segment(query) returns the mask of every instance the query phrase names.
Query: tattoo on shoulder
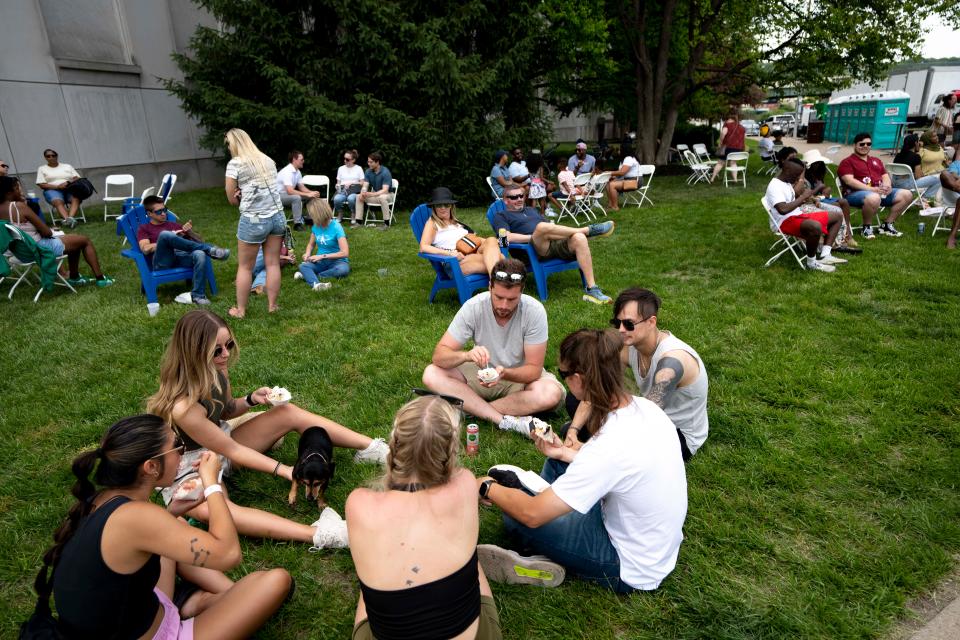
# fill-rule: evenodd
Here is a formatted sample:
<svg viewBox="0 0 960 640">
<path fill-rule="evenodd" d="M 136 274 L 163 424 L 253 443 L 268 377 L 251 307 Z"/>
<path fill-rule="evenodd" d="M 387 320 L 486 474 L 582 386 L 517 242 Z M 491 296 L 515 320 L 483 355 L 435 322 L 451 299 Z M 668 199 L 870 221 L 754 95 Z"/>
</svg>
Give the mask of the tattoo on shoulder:
<svg viewBox="0 0 960 640">
<path fill-rule="evenodd" d="M 662 408 L 665 404 L 667 399 L 676 389 L 685 372 L 682 364 L 679 359 L 668 356 L 661 359 L 658 363 L 654 376 L 654 382 L 645 397 Z"/>
<path fill-rule="evenodd" d="M 204 567 L 206 562 L 209 558 L 210 552 L 201 546 L 199 544 L 199 539 L 195 537 L 190 540 L 190 549 L 194 556 L 192 562 L 193 566 Z"/>
</svg>

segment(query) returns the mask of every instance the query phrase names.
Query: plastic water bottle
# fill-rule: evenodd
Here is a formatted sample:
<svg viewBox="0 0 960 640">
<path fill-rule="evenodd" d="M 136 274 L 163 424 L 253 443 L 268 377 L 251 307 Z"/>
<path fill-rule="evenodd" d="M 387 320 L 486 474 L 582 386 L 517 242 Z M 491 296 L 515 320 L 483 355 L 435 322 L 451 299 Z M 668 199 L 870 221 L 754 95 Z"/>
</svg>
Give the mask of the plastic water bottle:
<svg viewBox="0 0 960 640">
<path fill-rule="evenodd" d="M 917 227 L 917 231 L 918 235 L 923 235 L 925 231 L 925 224 L 924 222 L 920 222 Z"/>
<path fill-rule="evenodd" d="M 478 454 L 479 450 L 479 426 L 475 423 L 469 423 L 466 428 L 466 454 L 469 456 L 474 456 Z"/>
<path fill-rule="evenodd" d="M 500 228 L 498 231 L 498 243 L 500 248 L 509 248 L 508 230 L 504 228 Z"/>
</svg>

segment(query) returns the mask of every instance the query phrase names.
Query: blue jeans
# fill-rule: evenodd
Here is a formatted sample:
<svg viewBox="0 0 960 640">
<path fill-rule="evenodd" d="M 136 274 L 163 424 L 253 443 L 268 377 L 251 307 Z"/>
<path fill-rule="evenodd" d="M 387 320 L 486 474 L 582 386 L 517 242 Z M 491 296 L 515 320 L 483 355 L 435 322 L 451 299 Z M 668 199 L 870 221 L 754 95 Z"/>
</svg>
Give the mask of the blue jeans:
<svg viewBox="0 0 960 640">
<path fill-rule="evenodd" d="M 319 282 L 319 278 L 341 278 L 345 276 L 350 272 L 349 261 L 344 258 L 336 258 L 334 259 L 323 259 L 317 262 L 313 262 L 305 261 L 300 263 L 299 270 L 303 276 L 306 283 L 312 286 Z"/>
<path fill-rule="evenodd" d="M 208 258 L 208 253 L 212 245 L 193 241 L 182 237 L 171 231 L 164 231 L 159 234 L 153 258 L 153 269 L 168 269 L 178 267 L 193 267 L 193 287 L 191 293 L 193 299 L 200 298 L 206 298 L 206 265 Z"/>
<path fill-rule="evenodd" d="M 621 580 L 619 557 L 604 526 L 600 502 L 583 515 L 575 510 L 537 528 L 528 528 L 504 513 L 503 518 L 506 531 L 517 537 L 525 548 L 532 549 L 533 553 L 545 555 L 565 567 L 567 571 L 584 579 L 608 588 L 618 593 L 630 593 L 636 590 Z M 540 475 L 551 484 L 567 470 L 569 464 L 548 458 Z"/>
<path fill-rule="evenodd" d="M 848 194 L 844 197 L 852 207 L 858 208 L 862 208 L 867 197 L 874 194 L 874 192 L 863 190 L 858 190 Z M 881 199 L 880 206 L 887 207 L 892 206 L 899 190 L 901 190 L 894 187 L 886 196 L 881 196 L 877 194 Z"/>
<path fill-rule="evenodd" d="M 250 244 L 263 244 L 270 235 L 284 236 L 286 228 L 286 219 L 282 210 L 268 218 L 256 218 L 241 214 L 238 226 L 237 238 L 241 241 Z"/>
<path fill-rule="evenodd" d="M 259 286 L 265 286 L 266 280 L 266 273 L 265 262 L 263 256 L 262 246 L 256 259 L 252 274 L 253 278 L 251 286 L 251 290 L 252 290 Z"/>
<path fill-rule="evenodd" d="M 47 190 L 43 190 L 43 195 L 46 202 L 52 205 L 55 200 L 62 200 L 65 204 L 69 204 L 73 197 L 63 191 L 55 189 L 49 189 Z"/>
<path fill-rule="evenodd" d="M 934 199 L 941 186 L 939 174 L 926 176 L 916 179 L 917 186 L 921 191 L 923 197 L 929 199 Z M 912 184 L 908 178 L 894 178 L 892 182 L 895 187 L 912 190 Z"/>
<path fill-rule="evenodd" d="M 352 194 L 348 195 L 340 193 L 335 193 L 333 200 L 333 210 L 335 214 L 346 202 L 351 218 L 355 212 L 356 204 L 357 194 Z"/>
</svg>

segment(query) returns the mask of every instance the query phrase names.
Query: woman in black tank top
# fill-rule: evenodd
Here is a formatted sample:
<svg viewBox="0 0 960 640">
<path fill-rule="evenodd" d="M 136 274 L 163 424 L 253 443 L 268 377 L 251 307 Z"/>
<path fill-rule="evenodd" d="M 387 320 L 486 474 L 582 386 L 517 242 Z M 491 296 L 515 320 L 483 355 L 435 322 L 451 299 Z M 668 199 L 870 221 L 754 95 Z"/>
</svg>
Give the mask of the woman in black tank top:
<svg viewBox="0 0 960 640">
<path fill-rule="evenodd" d="M 71 491 L 78 499 L 54 537 L 55 543 L 44 556 L 44 565 L 36 580 L 38 618 L 50 615 L 49 600 L 52 592 L 59 615 L 58 629 L 64 637 L 93 637 L 131 639 L 190 637 L 246 638 L 257 630 L 282 603 L 292 585 L 289 573 L 281 569 L 251 573 L 235 584 L 220 572 L 237 566 L 242 559 L 237 534 L 218 483 L 219 458 L 207 452 L 198 465 L 210 514 L 209 531 L 194 528 L 149 500 L 155 486 L 167 486 L 173 479 L 184 445 L 159 416 L 140 415 L 121 420 L 109 428 L 99 447 L 76 458 L 71 468 L 78 479 Z M 178 609 L 172 602 L 176 573 L 187 577 L 202 588 Z"/>
<path fill-rule="evenodd" d="M 386 640 L 415 637 L 500 639 L 500 625 L 490 587 L 479 565 L 476 548 L 479 528 L 477 482 L 471 472 L 460 467 L 457 460 L 460 440 L 461 403 L 455 406 L 440 396 L 428 395 L 409 402 L 397 412 L 391 437 L 383 490 L 357 489 L 350 494 L 346 506 L 351 552 L 360 582 L 361 593 L 355 621 L 354 640 L 370 639 Z"/>
</svg>

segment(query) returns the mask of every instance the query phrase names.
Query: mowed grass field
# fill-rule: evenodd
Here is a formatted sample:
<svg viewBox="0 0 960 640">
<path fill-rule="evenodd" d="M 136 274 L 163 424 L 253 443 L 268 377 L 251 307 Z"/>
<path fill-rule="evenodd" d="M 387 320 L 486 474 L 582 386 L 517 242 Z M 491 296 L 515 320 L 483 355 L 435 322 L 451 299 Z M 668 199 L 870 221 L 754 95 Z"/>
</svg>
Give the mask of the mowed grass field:
<svg viewBox="0 0 960 640">
<path fill-rule="evenodd" d="M 929 589 L 954 566 L 960 546 L 960 458 L 959 253 L 947 253 L 942 236 L 917 236 L 915 210 L 902 220 L 903 239 L 877 238 L 833 274 L 803 272 L 787 257 L 764 270 L 772 237 L 758 201 L 769 179 L 750 173 L 747 189 L 710 185 L 686 186 L 682 177 L 655 177 L 650 194 L 656 206 L 615 212 L 616 234 L 591 242 L 599 285 L 611 296 L 631 284 L 651 288 L 664 299 L 658 322 L 699 350 L 710 375 L 710 438 L 688 466 L 689 508 L 678 565 L 657 592 L 620 597 L 572 578 L 554 590 L 493 585 L 506 638 L 880 638 L 905 611 L 904 601 Z M 182 284 L 163 287 L 159 315 L 148 317 L 134 264 L 121 257 L 113 222 L 96 221 L 101 208 L 91 205 L 78 232 L 92 236 L 115 287 L 45 294 L 35 306 L 26 288 L 0 300 L 3 339 L 0 414 L 0 637 L 12 637 L 33 606 L 32 582 L 54 529 L 71 503 L 69 462 L 79 451 L 95 446 L 106 427 L 122 416 L 140 412 L 157 383 L 160 359 L 176 320 L 191 308 L 172 303 Z M 406 400 L 458 306 L 452 290 L 427 305 L 433 271 L 417 254 L 407 218 L 417 202 L 401 199 L 395 228 L 348 230 L 353 274 L 316 294 L 285 270 L 278 314 L 267 315 L 265 298 L 253 298 L 244 322 L 231 322 L 241 350 L 231 374 L 236 395 L 263 385 L 286 385 L 298 404 L 373 436 L 387 437 L 394 412 Z M 297 579 L 297 594 L 258 635 L 264 638 L 342 638 L 350 635 L 359 591 L 348 549 L 310 554 L 305 544 L 243 539 L 244 559 L 236 574 L 280 565 Z M 550 278 L 548 367 L 555 367 L 559 342 L 573 329 L 606 326 L 612 308 L 584 303 L 575 271 Z M 168 206 L 212 242 L 236 249 L 237 214 L 218 189 L 175 193 Z M 310 523 L 318 516 L 314 507 L 303 504 L 290 513 L 282 480 L 242 470 L 234 475 L 233 500 Z M 482 424 L 479 456 L 462 460 L 476 474 L 497 462 L 508 462 L 539 470 L 542 460 L 531 443 Z M 352 452 L 337 450 L 337 473 L 327 497 L 340 512 L 351 489 L 376 478 L 379 468 L 351 463 Z M 213 298 L 213 310 L 224 315 L 234 299 L 235 258 L 214 264 L 221 293 Z M 506 544 L 498 509 L 481 508 L 480 542 Z M 485 234 L 489 231 L 481 208 L 461 209 L 460 217 Z M 287 438 L 278 458 L 291 464 L 296 456 L 296 436 Z"/>
</svg>

